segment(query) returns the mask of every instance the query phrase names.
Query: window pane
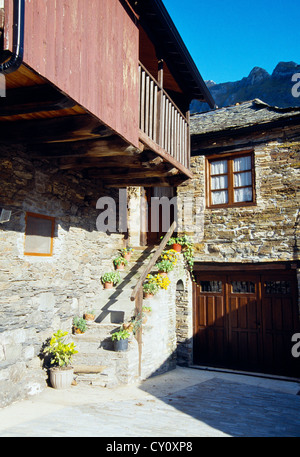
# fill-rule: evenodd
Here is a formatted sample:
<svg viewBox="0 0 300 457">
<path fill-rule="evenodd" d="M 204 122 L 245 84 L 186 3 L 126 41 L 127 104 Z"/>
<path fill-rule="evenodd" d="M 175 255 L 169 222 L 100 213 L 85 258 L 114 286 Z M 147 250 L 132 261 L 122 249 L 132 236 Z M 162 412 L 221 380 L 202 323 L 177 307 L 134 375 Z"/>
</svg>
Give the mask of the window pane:
<svg viewBox="0 0 300 457">
<path fill-rule="evenodd" d="M 220 176 L 212 177 L 211 182 L 211 186 L 212 190 L 215 190 L 228 188 L 228 179 L 227 175 L 223 175 L 225 176 Z"/>
<path fill-rule="evenodd" d="M 252 184 L 252 173 L 250 172 L 244 172 L 242 173 L 238 173 L 234 174 L 234 187 L 238 187 L 249 186 Z"/>
<path fill-rule="evenodd" d="M 222 281 L 201 281 L 200 283 L 202 292 L 216 292 L 221 293 L 222 291 Z"/>
<path fill-rule="evenodd" d="M 222 160 L 224 161 L 219 161 L 211 162 L 211 175 L 223 174 L 227 173 L 227 160 Z"/>
<path fill-rule="evenodd" d="M 220 204 L 224 204 L 228 203 L 228 192 L 226 191 L 213 191 L 212 194 L 212 203 L 213 205 Z"/>
<path fill-rule="evenodd" d="M 250 281 L 233 281 L 231 282 L 232 288 L 232 292 L 235 293 L 255 293 L 255 283 L 254 283 Z"/>
<path fill-rule="evenodd" d="M 246 157 L 241 157 L 234 159 L 234 171 L 238 171 L 251 170 L 252 166 L 251 161 L 251 156 L 244 156 Z"/>
<path fill-rule="evenodd" d="M 234 192 L 234 202 L 243 202 L 252 201 L 252 188 L 250 187 L 246 187 L 248 188 L 235 189 Z"/>
<path fill-rule="evenodd" d="M 24 254 L 31 255 L 52 255 L 52 241 L 54 222 L 54 218 L 49 218 L 31 214 L 27 214 L 26 217 L 25 242 L 24 250 Z"/>
</svg>

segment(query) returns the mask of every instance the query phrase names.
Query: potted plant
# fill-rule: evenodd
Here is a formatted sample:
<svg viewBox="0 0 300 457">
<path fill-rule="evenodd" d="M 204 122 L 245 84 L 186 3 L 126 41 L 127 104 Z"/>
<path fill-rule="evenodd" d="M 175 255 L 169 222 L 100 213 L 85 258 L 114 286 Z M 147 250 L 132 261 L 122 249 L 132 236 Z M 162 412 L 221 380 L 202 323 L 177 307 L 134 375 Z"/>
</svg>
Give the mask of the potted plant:
<svg viewBox="0 0 300 457">
<path fill-rule="evenodd" d="M 130 335 L 129 331 L 121 327 L 121 329 L 119 331 L 112 334 L 112 340 L 114 343 L 114 350 L 118 352 L 125 351 L 128 349 L 128 339 Z"/>
<path fill-rule="evenodd" d="M 128 262 L 123 256 L 120 256 L 118 257 L 117 258 L 113 260 L 114 266 L 115 264 L 116 269 L 123 270 L 126 264 L 127 266 Z"/>
<path fill-rule="evenodd" d="M 88 310 L 83 316 L 86 321 L 94 321 L 95 317 L 95 311 L 93 310 Z"/>
<path fill-rule="evenodd" d="M 182 248 L 181 244 L 179 243 L 178 238 L 173 237 L 172 236 L 168 242 L 168 245 L 171 245 L 173 250 L 175 250 L 177 252 L 181 252 Z"/>
<path fill-rule="evenodd" d="M 126 248 L 121 249 L 121 253 L 125 260 L 129 261 L 131 257 L 131 255 L 134 251 L 134 249 L 130 247 L 126 247 Z"/>
<path fill-rule="evenodd" d="M 147 322 L 148 318 L 148 317 L 152 311 L 152 308 L 148 306 L 143 306 L 142 309 L 142 323 L 145 324 Z"/>
<path fill-rule="evenodd" d="M 158 292 L 159 288 L 158 284 L 154 282 L 153 283 L 145 282 L 143 285 L 143 290 L 144 298 L 146 299 L 150 299 Z"/>
<path fill-rule="evenodd" d="M 172 271 L 174 267 L 173 263 L 168 260 L 161 260 L 160 262 L 155 265 L 159 272 L 162 276 L 166 276 L 168 272 Z"/>
<path fill-rule="evenodd" d="M 53 334 L 48 344 L 44 349 L 43 352 L 51 356 L 51 365 L 54 365 L 54 367 L 50 369 L 50 381 L 53 388 L 60 389 L 69 388 L 73 380 L 73 367 L 70 366 L 74 354 L 79 353 L 75 348 L 74 342 L 66 343 L 66 337 L 69 333 L 61 331 L 63 330 L 59 330 Z"/>
<path fill-rule="evenodd" d="M 85 332 L 87 327 L 87 324 L 85 319 L 77 316 L 73 318 L 73 333 L 81 334 Z"/>
<path fill-rule="evenodd" d="M 174 250 L 175 249 L 168 249 L 170 250 L 163 251 L 161 257 L 162 260 L 167 260 L 171 262 L 174 266 L 177 264 L 179 256 L 179 252 Z"/>
<path fill-rule="evenodd" d="M 114 286 L 118 284 L 121 280 L 119 272 L 107 272 L 102 275 L 101 280 L 104 285 L 105 290 L 106 289 L 110 289 Z"/>
</svg>

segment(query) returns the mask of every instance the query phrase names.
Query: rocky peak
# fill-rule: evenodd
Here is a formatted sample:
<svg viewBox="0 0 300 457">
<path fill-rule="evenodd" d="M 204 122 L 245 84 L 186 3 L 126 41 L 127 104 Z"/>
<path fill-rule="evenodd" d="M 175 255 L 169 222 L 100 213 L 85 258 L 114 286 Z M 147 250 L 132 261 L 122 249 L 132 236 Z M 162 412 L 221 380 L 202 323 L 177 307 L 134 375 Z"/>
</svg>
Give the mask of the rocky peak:
<svg viewBox="0 0 300 457">
<path fill-rule="evenodd" d="M 288 62 L 279 62 L 275 68 L 272 74 L 273 79 L 274 78 L 281 78 L 291 76 L 295 73 L 300 72 L 300 65 L 299 65 L 292 61 Z"/>
<path fill-rule="evenodd" d="M 270 78 L 270 76 L 268 72 L 262 68 L 260 67 L 254 67 L 249 74 L 249 75 L 247 78 L 247 83 L 253 85 L 259 83 L 264 80 Z"/>
</svg>

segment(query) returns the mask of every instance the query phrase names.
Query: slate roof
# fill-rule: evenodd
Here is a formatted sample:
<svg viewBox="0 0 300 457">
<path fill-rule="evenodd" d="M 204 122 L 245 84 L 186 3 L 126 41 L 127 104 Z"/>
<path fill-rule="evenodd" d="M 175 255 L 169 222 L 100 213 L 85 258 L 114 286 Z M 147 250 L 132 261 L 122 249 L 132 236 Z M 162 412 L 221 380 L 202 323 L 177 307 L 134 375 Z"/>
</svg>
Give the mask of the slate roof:
<svg viewBox="0 0 300 457">
<path fill-rule="evenodd" d="M 290 120 L 294 117 L 299 117 L 299 124 L 300 122 L 300 107 L 283 108 L 273 107 L 258 99 L 254 99 L 254 100 L 243 102 L 237 105 L 222 108 L 202 113 L 191 115 L 190 127 L 192 136 L 224 131 L 233 130 L 258 125 L 271 123 L 275 121 Z"/>
</svg>

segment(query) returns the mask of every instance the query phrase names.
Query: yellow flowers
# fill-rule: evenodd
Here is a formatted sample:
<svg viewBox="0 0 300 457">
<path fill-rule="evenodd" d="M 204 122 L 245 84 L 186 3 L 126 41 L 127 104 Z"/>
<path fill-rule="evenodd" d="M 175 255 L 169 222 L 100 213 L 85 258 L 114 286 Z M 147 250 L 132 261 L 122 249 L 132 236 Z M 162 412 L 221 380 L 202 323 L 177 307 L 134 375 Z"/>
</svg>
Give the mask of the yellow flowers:
<svg viewBox="0 0 300 457">
<path fill-rule="evenodd" d="M 147 282 L 150 284 L 155 284 L 160 288 L 167 290 L 167 289 L 170 284 L 170 280 L 167 276 L 163 276 L 159 274 L 154 275 L 150 274 L 148 274 L 147 278 Z"/>
<path fill-rule="evenodd" d="M 174 267 L 176 265 L 179 257 L 179 253 L 176 251 L 172 249 L 165 251 L 163 251 L 162 256 L 161 256 L 163 260 L 167 260 L 173 263 Z"/>
<path fill-rule="evenodd" d="M 169 264 L 169 268 L 161 268 L 162 271 L 171 271 L 176 264 L 179 258 L 179 253 L 171 248 L 170 250 L 164 251 L 161 256 L 161 260 L 159 264 L 156 264 L 156 266 L 159 270 L 163 265 L 161 264 Z M 159 273 L 157 274 L 148 274 L 145 285 L 148 287 L 147 284 L 154 284 L 158 288 L 162 289 L 167 290 L 171 282 L 168 276 L 163 275 Z"/>
</svg>

